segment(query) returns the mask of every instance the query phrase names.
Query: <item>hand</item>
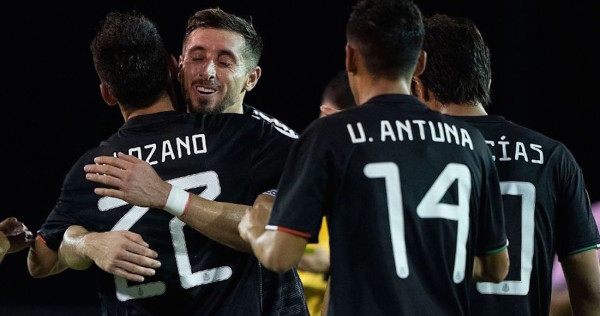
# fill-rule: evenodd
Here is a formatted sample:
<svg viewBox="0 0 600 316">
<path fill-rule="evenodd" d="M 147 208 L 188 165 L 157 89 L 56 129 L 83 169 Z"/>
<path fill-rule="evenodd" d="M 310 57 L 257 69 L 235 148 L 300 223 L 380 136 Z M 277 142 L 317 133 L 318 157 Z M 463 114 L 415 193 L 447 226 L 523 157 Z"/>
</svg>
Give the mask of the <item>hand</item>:
<svg viewBox="0 0 600 316">
<path fill-rule="evenodd" d="M 166 204 L 171 187 L 169 183 L 163 181 L 150 164 L 133 156 L 119 153 L 118 157 L 106 156 L 95 157 L 95 164 L 90 164 L 83 167 L 86 172 L 86 179 L 116 188 L 117 189 L 103 188 L 97 188 L 93 191 L 98 195 L 113 197 L 121 199 L 132 205 L 162 209 Z"/>
<path fill-rule="evenodd" d="M 131 281 L 144 282 L 144 276 L 151 276 L 155 274 L 155 269 L 161 266 L 160 261 L 153 259 L 159 256 L 154 250 L 150 249 L 148 244 L 144 241 L 140 235 L 129 231 L 111 231 L 102 233 L 88 233 L 85 237 L 85 241 L 86 255 L 95 262 L 98 267 L 107 272 L 124 278 Z"/>
<path fill-rule="evenodd" d="M 7 238 L 10 243 L 10 247 L 6 253 L 12 253 L 20 251 L 25 248 L 29 247 L 34 241 L 34 237 L 32 232 L 21 222 L 14 217 L 10 217 L 0 222 L 0 231 L 2 231 Z"/>
<path fill-rule="evenodd" d="M 240 233 L 241 238 L 248 242 L 252 239 L 255 239 L 265 231 L 265 227 L 268 222 L 270 215 L 270 209 L 259 203 L 255 203 L 254 206 L 247 208 L 243 217 L 238 225 L 238 229 Z"/>
</svg>

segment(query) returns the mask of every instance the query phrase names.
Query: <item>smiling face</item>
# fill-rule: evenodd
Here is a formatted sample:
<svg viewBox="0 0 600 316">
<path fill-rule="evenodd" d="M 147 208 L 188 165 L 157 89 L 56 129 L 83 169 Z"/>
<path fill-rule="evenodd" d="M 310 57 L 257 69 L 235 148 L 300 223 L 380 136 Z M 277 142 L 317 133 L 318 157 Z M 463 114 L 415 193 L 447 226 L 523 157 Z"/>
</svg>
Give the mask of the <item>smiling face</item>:
<svg viewBox="0 0 600 316">
<path fill-rule="evenodd" d="M 189 112 L 218 113 L 242 113 L 242 104 L 245 93 L 254 87 L 260 75 L 260 68 L 248 69 L 244 55 L 245 41 L 241 34 L 225 30 L 210 28 L 198 28 L 191 33 L 184 45 L 182 54 L 179 61 L 180 79 Z"/>
</svg>

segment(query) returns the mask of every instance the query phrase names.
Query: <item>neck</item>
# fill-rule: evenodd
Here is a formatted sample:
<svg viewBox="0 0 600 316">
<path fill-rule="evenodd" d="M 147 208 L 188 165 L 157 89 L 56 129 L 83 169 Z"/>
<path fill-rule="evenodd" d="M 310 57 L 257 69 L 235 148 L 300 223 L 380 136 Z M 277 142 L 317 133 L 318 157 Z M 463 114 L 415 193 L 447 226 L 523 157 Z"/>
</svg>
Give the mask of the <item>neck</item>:
<svg viewBox="0 0 600 316">
<path fill-rule="evenodd" d="M 410 85 L 410 80 L 406 80 L 403 78 L 397 80 L 393 80 L 378 78 L 368 74 L 357 79 L 356 90 L 356 100 L 359 105 L 364 103 L 376 96 L 387 94 L 400 94 L 409 95 L 411 94 Z"/>
<path fill-rule="evenodd" d="M 482 105 L 478 102 L 476 105 L 462 104 L 450 104 L 444 105 L 439 108 L 439 111 L 444 114 L 454 116 L 483 116 L 487 115 L 487 113 Z"/>
<path fill-rule="evenodd" d="M 167 94 L 162 96 L 155 102 L 150 106 L 145 108 L 139 109 L 134 109 L 128 110 L 130 111 L 125 110 L 121 107 L 122 114 L 125 121 L 137 116 L 151 114 L 161 112 L 170 111 L 174 111 L 174 107 L 171 100 Z"/>
</svg>

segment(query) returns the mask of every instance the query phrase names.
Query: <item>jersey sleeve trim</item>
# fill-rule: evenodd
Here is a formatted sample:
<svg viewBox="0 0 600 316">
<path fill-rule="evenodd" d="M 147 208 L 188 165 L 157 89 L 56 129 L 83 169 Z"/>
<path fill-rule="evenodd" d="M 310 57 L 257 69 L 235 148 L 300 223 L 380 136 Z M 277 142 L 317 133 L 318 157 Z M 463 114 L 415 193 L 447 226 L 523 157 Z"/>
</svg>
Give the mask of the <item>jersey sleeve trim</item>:
<svg viewBox="0 0 600 316">
<path fill-rule="evenodd" d="M 283 232 L 300 237 L 307 239 L 310 239 L 311 235 L 311 234 L 306 233 L 287 228 L 279 226 L 273 225 L 267 225 L 266 224 L 265 229 L 271 231 L 279 231 Z"/>
<path fill-rule="evenodd" d="M 600 249 L 600 244 L 595 244 L 597 245 L 594 245 L 587 247 L 575 250 L 564 255 L 563 257 L 564 257 L 577 254 L 583 252 L 594 249 Z"/>
<path fill-rule="evenodd" d="M 500 252 L 508 248 L 509 243 L 508 238 L 505 243 L 502 247 L 485 252 L 486 255 L 492 255 Z"/>
<path fill-rule="evenodd" d="M 47 244 L 47 241 L 46 240 L 42 235 L 40 231 L 37 232 L 37 237 L 45 244 Z"/>
<path fill-rule="evenodd" d="M 268 195 L 274 197 L 276 197 L 277 193 L 277 189 L 272 189 L 267 191 L 266 191 L 261 194 L 266 195 Z"/>
</svg>

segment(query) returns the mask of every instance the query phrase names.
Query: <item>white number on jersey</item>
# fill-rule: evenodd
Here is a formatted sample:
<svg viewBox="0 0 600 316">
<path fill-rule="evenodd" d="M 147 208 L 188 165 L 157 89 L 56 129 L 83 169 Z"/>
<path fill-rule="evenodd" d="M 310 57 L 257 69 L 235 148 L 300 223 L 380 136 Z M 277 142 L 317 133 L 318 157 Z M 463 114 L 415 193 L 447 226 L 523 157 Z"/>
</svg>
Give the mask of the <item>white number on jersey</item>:
<svg viewBox="0 0 600 316">
<path fill-rule="evenodd" d="M 453 279 L 455 283 L 461 283 L 464 279 L 466 264 L 466 246 L 469 229 L 469 202 L 471 190 L 471 178 L 469 169 L 465 165 L 454 163 L 449 163 L 440 174 L 417 207 L 417 213 L 420 218 L 440 218 L 457 221 L 457 235 Z M 400 175 L 398 167 L 394 162 L 380 162 L 378 163 L 368 163 L 364 168 L 364 174 L 369 178 L 385 178 L 385 183 L 392 245 L 397 275 L 404 280 L 409 275 L 404 226 L 404 212 L 402 200 Z M 456 180 L 458 184 L 458 204 L 452 205 L 440 202 L 444 195 Z"/>
<path fill-rule="evenodd" d="M 232 268 L 228 266 L 214 267 L 192 273 L 183 228 L 185 224 L 175 216 L 169 223 L 169 230 L 171 234 L 181 286 L 186 289 L 205 284 L 222 281 L 232 277 Z M 218 175 L 213 171 L 207 171 L 167 181 L 174 186 L 186 190 L 204 186 L 207 188 L 199 195 L 207 200 L 213 200 L 220 195 L 221 189 Z M 114 276 L 115 281 L 117 298 L 121 301 L 126 301 L 130 299 L 137 299 L 161 295 L 165 292 L 165 283 L 160 281 L 144 283 L 130 287 L 124 278 Z M 133 206 L 114 226 L 110 231 L 123 230 L 129 230 L 150 208 Z M 127 204 L 125 201 L 110 197 L 106 197 L 99 200 L 98 205 L 100 211 L 107 211 Z"/>
</svg>

